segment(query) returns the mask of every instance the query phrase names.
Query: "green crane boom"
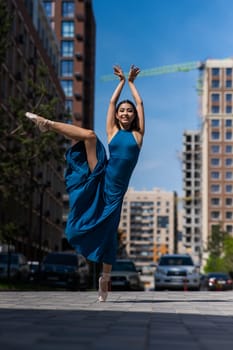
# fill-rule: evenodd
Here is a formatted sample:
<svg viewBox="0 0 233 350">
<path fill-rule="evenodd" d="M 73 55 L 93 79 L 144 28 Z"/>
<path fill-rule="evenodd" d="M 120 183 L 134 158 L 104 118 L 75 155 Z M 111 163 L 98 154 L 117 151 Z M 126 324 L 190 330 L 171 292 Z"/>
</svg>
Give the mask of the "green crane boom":
<svg viewBox="0 0 233 350">
<path fill-rule="evenodd" d="M 157 75 L 172 73 L 179 72 L 188 72 L 195 69 L 200 69 L 204 66 L 203 65 L 200 61 L 195 61 L 191 62 L 183 63 L 179 64 L 169 65 L 147 69 L 141 71 L 138 77 L 143 77 Z M 101 77 L 101 80 L 105 82 L 117 79 L 116 75 L 110 74 L 112 75 L 105 75 Z M 128 76 L 127 72 L 126 74 L 125 72 L 125 76 Z"/>
</svg>

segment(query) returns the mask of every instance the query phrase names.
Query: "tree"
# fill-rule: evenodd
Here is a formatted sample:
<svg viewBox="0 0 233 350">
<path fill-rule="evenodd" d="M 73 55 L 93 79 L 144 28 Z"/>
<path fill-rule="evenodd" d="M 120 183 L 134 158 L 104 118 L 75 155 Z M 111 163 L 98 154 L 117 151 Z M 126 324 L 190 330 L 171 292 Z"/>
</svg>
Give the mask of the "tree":
<svg viewBox="0 0 233 350">
<path fill-rule="evenodd" d="M 6 52 L 6 49 L 8 45 L 8 34 L 11 24 L 12 19 L 7 9 L 6 1 L 2 0 L 0 0 L 0 24 L 1 22 L 0 29 L 0 64 L 4 61 Z"/>
<path fill-rule="evenodd" d="M 221 227 L 220 223 L 219 225 L 214 225 L 212 228 L 211 234 L 208 241 L 208 246 L 209 256 L 205 265 L 204 270 L 205 272 L 222 271 L 223 271 L 224 267 L 223 253 L 224 249 L 224 240 L 226 236 L 226 232 L 223 232 L 221 228 Z"/>
</svg>

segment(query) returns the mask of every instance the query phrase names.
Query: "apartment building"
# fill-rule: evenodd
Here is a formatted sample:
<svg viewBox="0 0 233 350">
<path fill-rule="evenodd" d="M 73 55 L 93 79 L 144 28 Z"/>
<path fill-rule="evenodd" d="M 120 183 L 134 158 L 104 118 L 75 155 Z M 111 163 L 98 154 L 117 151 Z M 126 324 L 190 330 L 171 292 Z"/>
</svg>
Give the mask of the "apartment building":
<svg viewBox="0 0 233 350">
<path fill-rule="evenodd" d="M 207 247 L 208 238 L 214 225 L 221 225 L 222 230 L 233 236 L 233 58 L 218 60 L 212 59 L 205 61 L 205 68 L 203 74 L 202 101 L 202 112 L 203 124 L 201 132 L 202 151 L 202 230 L 204 249 Z"/>
<path fill-rule="evenodd" d="M 183 136 L 182 164 L 183 176 L 183 189 L 184 197 L 182 198 L 183 210 L 183 220 L 182 239 L 183 251 L 191 255 L 196 263 L 200 264 L 202 257 L 202 248 L 201 225 L 201 156 L 200 135 L 200 131 L 184 131 Z"/>
<path fill-rule="evenodd" d="M 43 0 L 44 8 L 49 19 L 51 26 L 55 33 L 59 43 L 60 60 L 59 69 L 59 78 L 65 94 L 65 99 L 68 121 L 71 116 L 72 123 L 83 127 L 93 129 L 94 119 L 94 91 L 95 59 L 95 19 L 93 13 L 91 0 L 75 0 L 71 1 L 65 0 L 50 0 L 52 1 Z"/>
<path fill-rule="evenodd" d="M 121 218 L 119 226 L 119 229 L 125 233 L 124 239 L 125 239 L 126 248 L 129 258 L 133 259 L 138 267 L 145 268 L 158 260 L 161 254 L 169 253 L 173 253 L 176 246 L 177 235 L 176 204 L 176 194 L 172 192 L 168 192 L 158 189 L 154 189 L 150 191 L 136 191 L 130 187 L 125 195 L 122 207 Z"/>
<path fill-rule="evenodd" d="M 42 2 L 38 0 L 17 1 L 13 0 L 7 0 L 6 4 L 12 19 L 5 59 L 0 67 L 1 76 L 0 85 L 1 96 L 0 105 L 4 114 L 4 121 L 9 127 L 9 131 L 16 130 L 22 128 L 17 117 L 17 109 L 14 113 L 10 106 L 10 99 L 21 100 L 26 111 L 34 109 L 39 99 L 32 87 L 30 82 L 37 85 L 41 80 L 46 86 L 46 93 L 42 99 L 46 104 L 51 97 L 56 97 L 54 108 L 55 114 L 62 114 L 65 110 L 65 96 L 57 76 L 59 63 L 58 56 L 59 48 L 54 34 L 51 29 L 44 11 Z M 0 201 L 1 225 L 14 222 L 21 227 L 14 240 L 15 249 L 24 253 L 31 259 L 38 259 L 40 254 L 52 250 L 57 250 L 61 248 L 61 238 L 63 234 L 62 218 L 63 204 L 61 195 L 64 191 L 63 169 L 60 163 L 52 158 L 41 166 L 36 157 L 31 167 L 30 179 L 38 184 L 38 190 L 32 192 L 27 205 L 21 203 L 17 198 L 13 198 L 11 202 L 6 202 L 2 197 Z M 40 78 L 40 66 L 45 66 L 47 70 L 46 77 Z M 10 154 L 14 140 L 10 140 L 8 145 L 6 141 L 4 146 Z M 19 187 L 24 179 L 28 179 L 26 172 L 19 175 Z M 40 137 L 39 133 L 35 128 L 35 133 Z M 46 186 L 51 183 L 50 187 Z M 3 139 L 0 143 L 1 147 Z"/>
</svg>

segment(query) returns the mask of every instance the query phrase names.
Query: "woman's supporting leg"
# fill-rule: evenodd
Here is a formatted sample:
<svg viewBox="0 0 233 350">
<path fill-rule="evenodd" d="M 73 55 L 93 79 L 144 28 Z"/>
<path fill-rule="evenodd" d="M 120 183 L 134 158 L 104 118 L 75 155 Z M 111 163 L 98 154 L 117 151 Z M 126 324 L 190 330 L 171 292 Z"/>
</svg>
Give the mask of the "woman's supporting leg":
<svg viewBox="0 0 233 350">
<path fill-rule="evenodd" d="M 102 275 L 99 279 L 99 295 L 98 300 L 101 302 L 105 302 L 107 298 L 108 293 L 108 289 L 111 275 L 112 265 L 107 264 L 103 263 L 103 270 Z"/>
<path fill-rule="evenodd" d="M 96 146 L 97 138 L 96 140 L 96 135 L 94 131 L 89 129 L 85 129 L 77 126 L 65 123 L 52 121 L 32 113 L 28 112 L 25 115 L 35 123 L 39 128 L 42 132 L 50 130 L 54 131 L 76 142 L 84 141 L 86 149 L 87 157 L 88 164 L 91 171 L 92 171 L 97 163 Z"/>
</svg>

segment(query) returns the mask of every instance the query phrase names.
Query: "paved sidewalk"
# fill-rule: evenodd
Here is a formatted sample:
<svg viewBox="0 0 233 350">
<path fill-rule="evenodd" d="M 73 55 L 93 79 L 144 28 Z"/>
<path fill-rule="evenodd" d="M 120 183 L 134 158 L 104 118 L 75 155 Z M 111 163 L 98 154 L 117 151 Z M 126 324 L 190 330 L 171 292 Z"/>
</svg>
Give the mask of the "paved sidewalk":
<svg viewBox="0 0 233 350">
<path fill-rule="evenodd" d="M 233 350 L 233 292 L 155 292 L 111 292 L 108 301 L 104 303 L 98 303 L 96 299 L 97 293 L 93 292 L 0 292 L 0 350 L 7 350 L 132 350 L 195 350 L 199 349 L 224 350 Z"/>
</svg>

